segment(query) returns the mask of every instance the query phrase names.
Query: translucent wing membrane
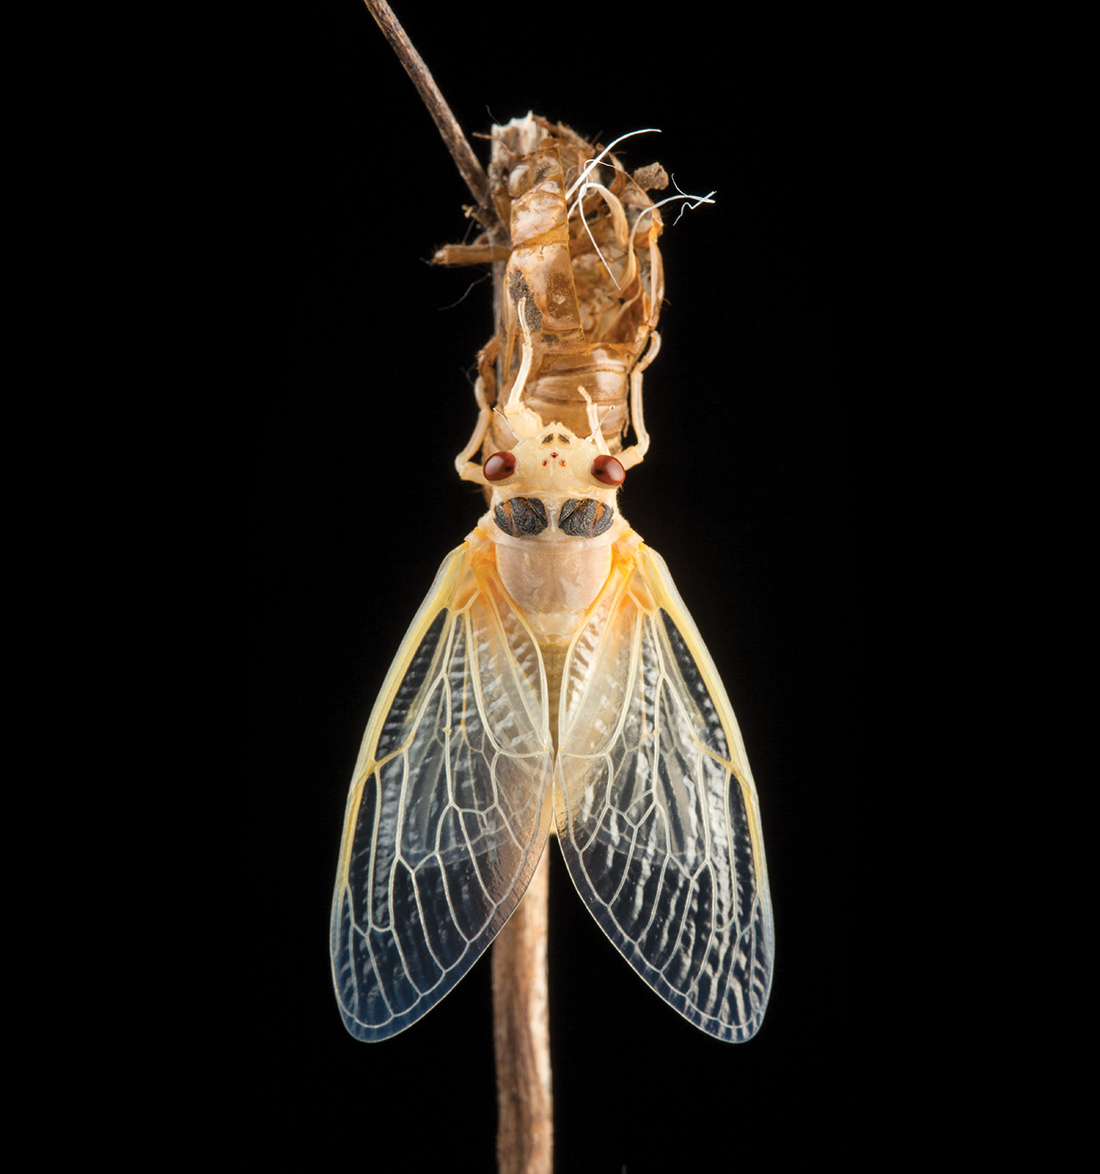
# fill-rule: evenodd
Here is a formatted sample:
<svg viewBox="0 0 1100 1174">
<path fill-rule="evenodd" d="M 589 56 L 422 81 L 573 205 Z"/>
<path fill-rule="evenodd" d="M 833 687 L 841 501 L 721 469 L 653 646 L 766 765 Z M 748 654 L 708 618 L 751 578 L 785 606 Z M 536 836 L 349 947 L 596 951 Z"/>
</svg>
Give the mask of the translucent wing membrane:
<svg viewBox="0 0 1100 1174">
<path fill-rule="evenodd" d="M 379 1040 L 403 1030 L 436 1004 L 459 980 L 490 943 L 523 896 L 549 832 L 552 761 L 545 677 L 536 642 L 499 585 L 492 562 L 463 546 L 447 559 L 407 636 L 370 718 L 348 802 L 331 926 L 334 985 L 347 1029 L 360 1040 Z"/>
<path fill-rule="evenodd" d="M 465 545 L 448 558 L 408 634 L 370 719 L 349 799 L 333 909 L 332 944 L 334 982 L 345 1025 L 360 1040 L 378 1040 L 403 1030 L 438 1002 L 481 955 L 522 898 L 550 832 L 552 776 L 557 835 L 574 883 L 599 924 L 646 983 L 690 1021 L 718 1039 L 741 1042 L 756 1033 L 764 1014 L 771 980 L 773 929 L 756 795 L 737 724 L 720 680 L 661 559 L 632 536 L 616 544 L 610 579 L 571 644 L 565 661 L 558 715 L 559 758 L 553 767 L 545 669 L 534 636 L 500 584 L 491 547 L 480 554 Z"/>
<path fill-rule="evenodd" d="M 563 682 L 555 795 L 557 833 L 573 881 L 601 927 L 646 983 L 695 1025 L 722 1040 L 742 1041 L 754 1035 L 763 1018 L 771 979 L 774 936 L 756 794 L 736 720 L 714 667 L 660 557 L 639 544 L 631 556 L 619 548 L 609 583 L 570 649 Z"/>
</svg>

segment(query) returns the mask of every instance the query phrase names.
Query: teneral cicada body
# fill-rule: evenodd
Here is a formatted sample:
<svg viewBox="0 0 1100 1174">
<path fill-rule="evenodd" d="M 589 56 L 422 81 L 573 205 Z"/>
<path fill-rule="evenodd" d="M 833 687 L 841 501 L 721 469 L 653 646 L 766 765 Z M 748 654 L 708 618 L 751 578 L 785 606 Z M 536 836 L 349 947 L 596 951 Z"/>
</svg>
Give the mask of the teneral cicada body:
<svg viewBox="0 0 1100 1174">
<path fill-rule="evenodd" d="M 492 411 L 483 383 L 480 428 L 459 463 L 461 473 L 485 486 L 490 507 L 463 544 L 446 559 L 404 642 L 370 718 L 349 795 L 332 918 L 333 977 L 345 1025 L 359 1040 L 379 1040 L 407 1028 L 447 993 L 493 940 L 524 894 L 553 827 L 573 882 L 597 922 L 639 975 L 693 1024 L 723 1041 L 745 1041 L 760 1028 L 770 989 L 774 937 L 757 798 L 737 723 L 713 663 L 662 562 L 621 517 L 616 497 L 627 468 L 643 456 L 642 442 L 621 449 L 621 428 L 606 435 L 606 410 L 591 389 L 607 355 L 616 356 L 614 387 L 628 383 L 640 408 L 639 356 L 652 334 L 660 266 L 651 238 L 645 265 L 631 252 L 637 232 L 616 230 L 609 268 L 625 277 L 621 306 L 597 279 L 578 282 L 573 257 L 588 255 L 560 214 L 565 181 L 556 146 L 522 154 L 533 175 L 515 182 L 511 224 L 525 221 L 522 199 L 531 192 L 548 240 L 512 247 L 497 295 L 502 304 L 501 367 L 507 392 Z M 611 335 L 623 323 L 626 340 L 587 341 L 582 302 Z M 499 414 L 487 447 L 502 444 L 479 465 L 467 460 Z M 550 188 L 542 202 L 538 175 Z"/>
<path fill-rule="evenodd" d="M 446 265 L 495 262 L 497 333 L 479 355 L 478 399 L 482 412 L 472 442 L 457 461 L 461 476 L 480 481 L 472 455 L 481 446 L 482 459 L 511 445 L 514 439 L 503 415 L 490 409 L 507 401 L 520 374 L 522 346 L 517 306 L 524 297 L 531 336 L 530 370 L 523 375 L 523 404 L 546 421 L 558 421 L 582 435 L 587 427 L 587 401 L 598 405 L 601 430 L 612 453 L 619 454 L 632 411 L 636 441 L 624 459 L 625 468 L 641 460 L 648 446 L 641 410 L 641 376 L 660 344 L 655 332 L 664 294 L 664 277 L 657 240 L 662 230 L 661 214 L 648 192 L 666 187 L 669 179 L 658 164 L 628 173 L 613 154 L 589 143 L 568 128 L 531 115 L 493 128 L 489 179 L 493 212 L 487 232 L 475 245 L 442 248 L 434 260 Z M 590 401 L 577 393 L 583 386 Z"/>
</svg>

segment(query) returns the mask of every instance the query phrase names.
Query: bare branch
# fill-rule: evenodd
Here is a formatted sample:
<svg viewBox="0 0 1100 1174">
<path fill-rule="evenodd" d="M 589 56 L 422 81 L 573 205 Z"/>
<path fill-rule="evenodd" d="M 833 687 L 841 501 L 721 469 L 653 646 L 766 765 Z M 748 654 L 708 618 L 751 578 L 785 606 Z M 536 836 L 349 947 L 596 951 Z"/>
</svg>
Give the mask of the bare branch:
<svg viewBox="0 0 1100 1174">
<path fill-rule="evenodd" d="M 547 973 L 548 862 L 550 853 L 545 851 L 522 902 L 494 941 L 492 958 L 494 1018 L 499 1108 L 498 1143 L 498 1174 L 550 1174 L 552 1167 L 553 1123 L 548 1014 Z"/>
<path fill-rule="evenodd" d="M 490 188 L 487 176 L 423 60 L 414 47 L 388 4 L 383 0 L 363 0 L 397 55 L 417 89 L 443 138 L 467 186 L 477 202 L 483 214 L 479 219 L 488 226 L 496 222 L 497 218 L 490 197 Z"/>
</svg>

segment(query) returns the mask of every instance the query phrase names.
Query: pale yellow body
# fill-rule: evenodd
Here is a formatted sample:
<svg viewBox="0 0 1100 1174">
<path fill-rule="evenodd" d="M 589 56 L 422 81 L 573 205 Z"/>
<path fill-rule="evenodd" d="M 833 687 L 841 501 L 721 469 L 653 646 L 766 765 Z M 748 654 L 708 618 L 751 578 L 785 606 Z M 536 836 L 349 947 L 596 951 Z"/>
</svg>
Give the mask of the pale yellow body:
<svg viewBox="0 0 1100 1174">
<path fill-rule="evenodd" d="M 748 1040 L 761 1025 L 770 990 L 774 934 L 756 792 L 737 723 L 719 676 L 664 564 L 617 513 L 617 487 L 625 470 L 640 462 L 649 443 L 641 419 L 641 371 L 655 353 L 654 308 L 639 292 L 630 304 L 641 312 L 620 370 L 630 381 L 636 443 L 611 455 L 602 408 L 578 381 L 571 409 L 587 423 L 587 436 L 542 417 L 526 392 L 529 375 L 543 394 L 563 377 L 562 353 L 593 357 L 583 323 L 557 340 L 542 333 L 557 321 L 545 301 L 570 253 L 559 250 L 542 275 L 533 224 L 524 223 L 521 277 L 507 288 L 507 339 L 521 353 L 501 411 L 478 384 L 479 420 L 470 444 L 456 462 L 461 475 L 486 487 L 490 508 L 466 541 L 445 560 L 399 651 L 369 720 L 348 798 L 331 929 L 334 986 L 346 1027 L 360 1040 L 380 1040 L 408 1027 L 449 991 L 492 940 L 521 900 L 553 827 L 570 875 L 597 922 L 641 978 L 695 1026 L 724 1041 Z M 636 288 L 657 289 L 656 250 L 641 267 L 628 235 L 620 253 Z M 524 214 L 538 207 L 538 185 L 516 176 L 516 202 Z M 566 195 L 554 173 L 548 218 L 560 217 Z M 470 459 L 488 435 L 503 446 L 482 465 Z M 608 315 L 618 323 L 628 307 L 609 301 Z M 618 201 L 601 186 L 597 198 Z M 614 215 L 607 232 L 621 235 Z M 621 426 L 611 428 L 618 451 Z"/>
</svg>

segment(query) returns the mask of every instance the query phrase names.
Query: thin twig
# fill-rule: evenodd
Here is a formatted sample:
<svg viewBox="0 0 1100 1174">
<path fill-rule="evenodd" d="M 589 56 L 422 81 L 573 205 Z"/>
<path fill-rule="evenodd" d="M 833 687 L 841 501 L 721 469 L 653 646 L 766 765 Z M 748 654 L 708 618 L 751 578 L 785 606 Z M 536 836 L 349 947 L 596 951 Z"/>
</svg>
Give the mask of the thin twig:
<svg viewBox="0 0 1100 1174">
<path fill-rule="evenodd" d="M 389 5 L 383 0 L 363 0 L 411 78 L 442 136 L 466 184 L 482 212 L 481 221 L 489 227 L 496 219 L 490 196 L 490 186 L 486 174 L 427 67 L 406 34 Z"/>
<path fill-rule="evenodd" d="M 547 983 L 548 863 L 549 844 L 521 903 L 494 941 L 492 952 L 494 1027 L 499 1109 L 497 1152 L 499 1174 L 552 1174 L 553 1121 L 549 1037 Z"/>
</svg>

